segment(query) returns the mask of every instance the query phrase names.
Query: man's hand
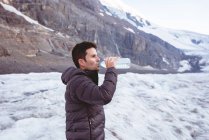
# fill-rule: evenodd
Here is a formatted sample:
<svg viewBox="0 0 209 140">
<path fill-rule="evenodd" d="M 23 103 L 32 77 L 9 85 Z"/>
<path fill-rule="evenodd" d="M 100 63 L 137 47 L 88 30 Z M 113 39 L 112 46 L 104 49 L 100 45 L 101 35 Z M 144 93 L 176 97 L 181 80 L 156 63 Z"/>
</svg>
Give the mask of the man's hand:
<svg viewBox="0 0 209 140">
<path fill-rule="evenodd" d="M 107 57 L 105 60 L 106 69 L 107 68 L 115 67 L 118 57 Z"/>
</svg>

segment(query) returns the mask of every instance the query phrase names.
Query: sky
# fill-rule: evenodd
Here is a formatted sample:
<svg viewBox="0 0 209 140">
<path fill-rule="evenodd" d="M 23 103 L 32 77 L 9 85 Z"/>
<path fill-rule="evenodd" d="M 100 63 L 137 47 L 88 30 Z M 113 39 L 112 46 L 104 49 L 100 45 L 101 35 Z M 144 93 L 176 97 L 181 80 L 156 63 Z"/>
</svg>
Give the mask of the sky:
<svg viewBox="0 0 209 140">
<path fill-rule="evenodd" d="M 209 9 L 209 0 L 120 0 L 122 1 L 126 4 L 133 8 L 136 11 L 143 17 L 152 22 L 161 26 L 176 29 L 187 30 L 209 35 L 209 15 L 208 17 Z"/>
</svg>

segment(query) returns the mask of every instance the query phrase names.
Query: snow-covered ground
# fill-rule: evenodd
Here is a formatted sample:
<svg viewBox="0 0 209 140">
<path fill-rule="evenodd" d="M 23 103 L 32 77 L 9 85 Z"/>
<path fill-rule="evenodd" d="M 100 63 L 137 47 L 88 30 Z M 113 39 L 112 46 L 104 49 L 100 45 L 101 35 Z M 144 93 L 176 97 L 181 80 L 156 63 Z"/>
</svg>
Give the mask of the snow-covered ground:
<svg viewBox="0 0 209 140">
<path fill-rule="evenodd" d="M 209 73 L 179 74 L 169 74 L 165 75 L 155 74 L 138 74 L 128 73 L 119 75 L 117 89 L 113 99 L 111 103 L 105 106 L 106 118 L 106 140 L 179 140 L 209 140 Z M 65 88 L 60 79 L 61 73 L 31 73 L 29 74 L 18 74 L 0 75 L 0 140 L 65 140 L 65 114 L 64 107 L 65 103 L 64 96 Z M 100 84 L 101 84 L 105 75 L 99 75 L 100 79 Z"/>
</svg>

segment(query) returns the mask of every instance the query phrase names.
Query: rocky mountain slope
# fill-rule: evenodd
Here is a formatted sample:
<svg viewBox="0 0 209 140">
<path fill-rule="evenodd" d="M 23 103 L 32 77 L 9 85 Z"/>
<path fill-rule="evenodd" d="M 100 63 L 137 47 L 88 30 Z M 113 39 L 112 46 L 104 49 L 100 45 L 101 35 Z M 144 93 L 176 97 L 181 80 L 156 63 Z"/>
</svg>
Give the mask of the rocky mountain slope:
<svg viewBox="0 0 209 140">
<path fill-rule="evenodd" d="M 138 29 L 127 21 L 111 15 L 107 14 L 108 8 L 101 4 L 100 1 L 94 0 L 0 0 L 0 13 L 0 67 L 1 65 L 0 73 L 50 71 L 62 71 L 67 67 L 72 64 L 70 51 L 75 44 L 84 40 L 93 41 L 97 44 L 100 57 L 103 58 L 107 56 L 118 56 L 131 58 L 134 68 L 142 68 L 138 66 L 149 66 L 155 69 L 164 70 L 170 72 L 174 72 L 178 70 L 180 66 L 179 62 L 186 59 L 195 60 L 192 71 L 199 71 L 198 63 L 200 58 L 187 56 L 180 50 L 159 38 L 151 34 L 148 34 Z M 5 8 L 9 6 L 20 12 L 38 23 L 36 24 L 32 23 L 23 16 L 14 12 L 11 12 L 11 8 Z M 148 21 L 144 22 L 149 25 Z"/>
</svg>

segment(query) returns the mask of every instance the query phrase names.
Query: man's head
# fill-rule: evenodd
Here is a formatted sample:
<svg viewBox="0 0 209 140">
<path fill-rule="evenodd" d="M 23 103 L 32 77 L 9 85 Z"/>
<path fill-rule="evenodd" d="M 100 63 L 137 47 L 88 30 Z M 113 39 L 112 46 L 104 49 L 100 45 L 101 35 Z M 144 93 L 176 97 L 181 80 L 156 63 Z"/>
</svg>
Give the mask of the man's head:
<svg viewBox="0 0 209 140">
<path fill-rule="evenodd" d="M 88 70 L 99 70 L 99 63 L 100 59 L 97 55 L 97 51 L 96 50 L 97 46 L 93 43 L 89 42 L 81 42 L 83 43 L 76 44 L 72 51 L 72 55 L 73 61 L 77 68 Z"/>
</svg>

